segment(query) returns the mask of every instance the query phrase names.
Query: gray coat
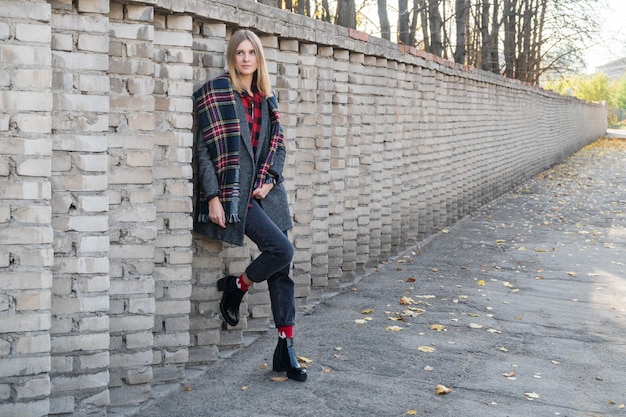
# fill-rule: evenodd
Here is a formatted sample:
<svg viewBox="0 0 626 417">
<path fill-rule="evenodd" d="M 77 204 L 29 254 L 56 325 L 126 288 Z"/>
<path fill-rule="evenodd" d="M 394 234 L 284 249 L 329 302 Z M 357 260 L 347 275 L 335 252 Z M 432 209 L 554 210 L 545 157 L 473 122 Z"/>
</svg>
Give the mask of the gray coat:
<svg viewBox="0 0 626 417">
<path fill-rule="evenodd" d="M 194 230 L 211 238 L 242 246 L 244 239 L 246 216 L 254 182 L 259 168 L 268 153 L 271 136 L 271 122 L 267 100 L 263 100 L 262 121 L 256 158 L 253 153 L 250 130 L 246 117 L 246 111 L 238 93 L 234 92 L 236 107 L 241 129 L 239 163 L 240 167 L 240 183 L 239 222 L 227 224 L 225 229 L 211 222 L 201 223 L 197 221 L 197 216 L 194 216 Z M 286 192 L 284 187 L 282 174 L 286 153 L 284 144 L 280 144 L 275 152 L 274 161 L 269 171 L 277 180 L 277 183 L 268 194 L 265 199 L 257 200 L 262 208 L 283 232 L 293 228 Z M 206 196 L 219 195 L 219 186 L 213 163 L 209 155 L 207 146 L 202 138 L 202 134 L 198 133 L 196 143 L 196 151 L 195 155 L 198 168 L 198 186 L 202 188 Z"/>
</svg>

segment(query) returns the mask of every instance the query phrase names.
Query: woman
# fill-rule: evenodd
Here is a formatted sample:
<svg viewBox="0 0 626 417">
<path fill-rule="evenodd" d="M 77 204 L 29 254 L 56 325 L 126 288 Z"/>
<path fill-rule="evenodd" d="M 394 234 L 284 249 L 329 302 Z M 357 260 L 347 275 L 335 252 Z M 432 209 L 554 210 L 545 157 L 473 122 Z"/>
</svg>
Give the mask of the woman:
<svg viewBox="0 0 626 417">
<path fill-rule="evenodd" d="M 194 224 L 195 230 L 207 236 L 241 246 L 245 234 L 257 245 L 261 253 L 240 276 L 228 276 L 217 280 L 218 289 L 223 292 L 219 309 L 226 323 L 232 326 L 238 325 L 240 303 L 246 292 L 254 282 L 268 281 L 273 317 L 280 336 L 273 357 L 273 370 L 279 372 L 286 371 L 290 379 L 305 381 L 308 373 L 299 365 L 293 346 L 293 329 L 295 318 L 295 302 L 294 283 L 289 275 L 294 249 L 286 234 L 292 225 L 282 174 L 285 157 L 284 139 L 279 120 L 278 105 L 272 91 L 261 42 L 255 34 L 248 30 L 239 30 L 233 34 L 227 46 L 226 57 L 228 72 L 206 83 L 194 95 L 197 111 L 199 132 L 196 146 L 200 191 L 198 215 Z"/>
</svg>

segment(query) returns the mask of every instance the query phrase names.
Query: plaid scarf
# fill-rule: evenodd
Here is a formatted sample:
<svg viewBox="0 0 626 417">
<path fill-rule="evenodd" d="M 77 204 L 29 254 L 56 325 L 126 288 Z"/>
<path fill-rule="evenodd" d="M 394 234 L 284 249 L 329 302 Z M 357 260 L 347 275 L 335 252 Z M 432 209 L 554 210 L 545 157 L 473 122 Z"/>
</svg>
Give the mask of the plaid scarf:
<svg viewBox="0 0 626 417">
<path fill-rule="evenodd" d="M 224 206 L 227 222 L 232 223 L 240 221 L 238 209 L 240 199 L 239 170 L 239 147 L 241 134 L 240 123 L 236 110 L 235 98 L 229 74 L 226 73 L 206 83 L 194 93 L 198 117 L 198 127 L 208 148 L 209 154 L 214 165 L 220 189 L 219 194 L 220 200 Z M 269 170 L 273 163 L 275 152 L 279 145 L 283 143 L 284 139 L 279 121 L 278 105 L 275 96 L 268 98 L 271 127 L 271 134 L 269 150 L 265 159 L 260 165 L 254 185 L 254 189 L 260 187 L 268 177 Z M 200 212 L 198 218 L 198 222 L 209 222 L 208 209 L 208 202 L 201 191 L 199 200 Z"/>
</svg>

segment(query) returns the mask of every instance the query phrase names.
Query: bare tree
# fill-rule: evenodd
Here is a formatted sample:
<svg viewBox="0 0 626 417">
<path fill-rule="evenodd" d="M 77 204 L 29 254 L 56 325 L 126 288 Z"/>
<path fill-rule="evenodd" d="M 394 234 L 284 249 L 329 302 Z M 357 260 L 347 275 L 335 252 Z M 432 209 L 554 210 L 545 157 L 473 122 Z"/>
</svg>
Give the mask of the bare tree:
<svg viewBox="0 0 626 417">
<path fill-rule="evenodd" d="M 465 38 L 469 11 L 469 0 L 456 0 L 455 4 L 456 14 L 456 44 L 454 54 L 454 61 L 458 63 L 464 64 L 467 51 L 466 48 L 466 36 Z"/>
<path fill-rule="evenodd" d="M 380 23 L 381 32 L 381 36 L 383 39 L 390 40 L 391 38 L 391 29 L 388 17 L 387 8 L 387 0 L 378 0 L 377 6 L 379 19 Z"/>
<path fill-rule="evenodd" d="M 438 56 L 442 56 L 443 47 L 442 40 L 442 19 L 441 15 L 439 11 L 439 0 L 428 0 L 429 29 L 430 39 L 430 46 L 427 51 L 434 54 Z"/>
<path fill-rule="evenodd" d="M 337 25 L 346 27 L 351 28 L 356 28 L 356 8 L 354 0 L 337 0 L 337 12 L 335 22 Z"/>
<path fill-rule="evenodd" d="M 409 19 L 408 4 L 408 0 L 398 0 L 398 42 L 408 45 L 412 45 L 413 41 L 409 37 Z"/>
</svg>

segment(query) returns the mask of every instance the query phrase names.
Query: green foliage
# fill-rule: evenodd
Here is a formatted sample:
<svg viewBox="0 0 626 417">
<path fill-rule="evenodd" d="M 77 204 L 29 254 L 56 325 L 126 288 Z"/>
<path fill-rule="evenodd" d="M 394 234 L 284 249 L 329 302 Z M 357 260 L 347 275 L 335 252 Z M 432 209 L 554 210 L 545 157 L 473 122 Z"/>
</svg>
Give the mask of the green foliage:
<svg viewBox="0 0 626 417">
<path fill-rule="evenodd" d="M 613 90 L 613 102 L 615 106 L 620 109 L 626 110 L 626 76 L 624 76 L 616 82 L 616 86 Z"/>
<path fill-rule="evenodd" d="M 604 101 L 610 102 L 609 78 L 604 74 L 597 73 L 591 76 L 581 77 L 579 75 L 573 95 L 584 100 L 597 102 Z"/>
</svg>

